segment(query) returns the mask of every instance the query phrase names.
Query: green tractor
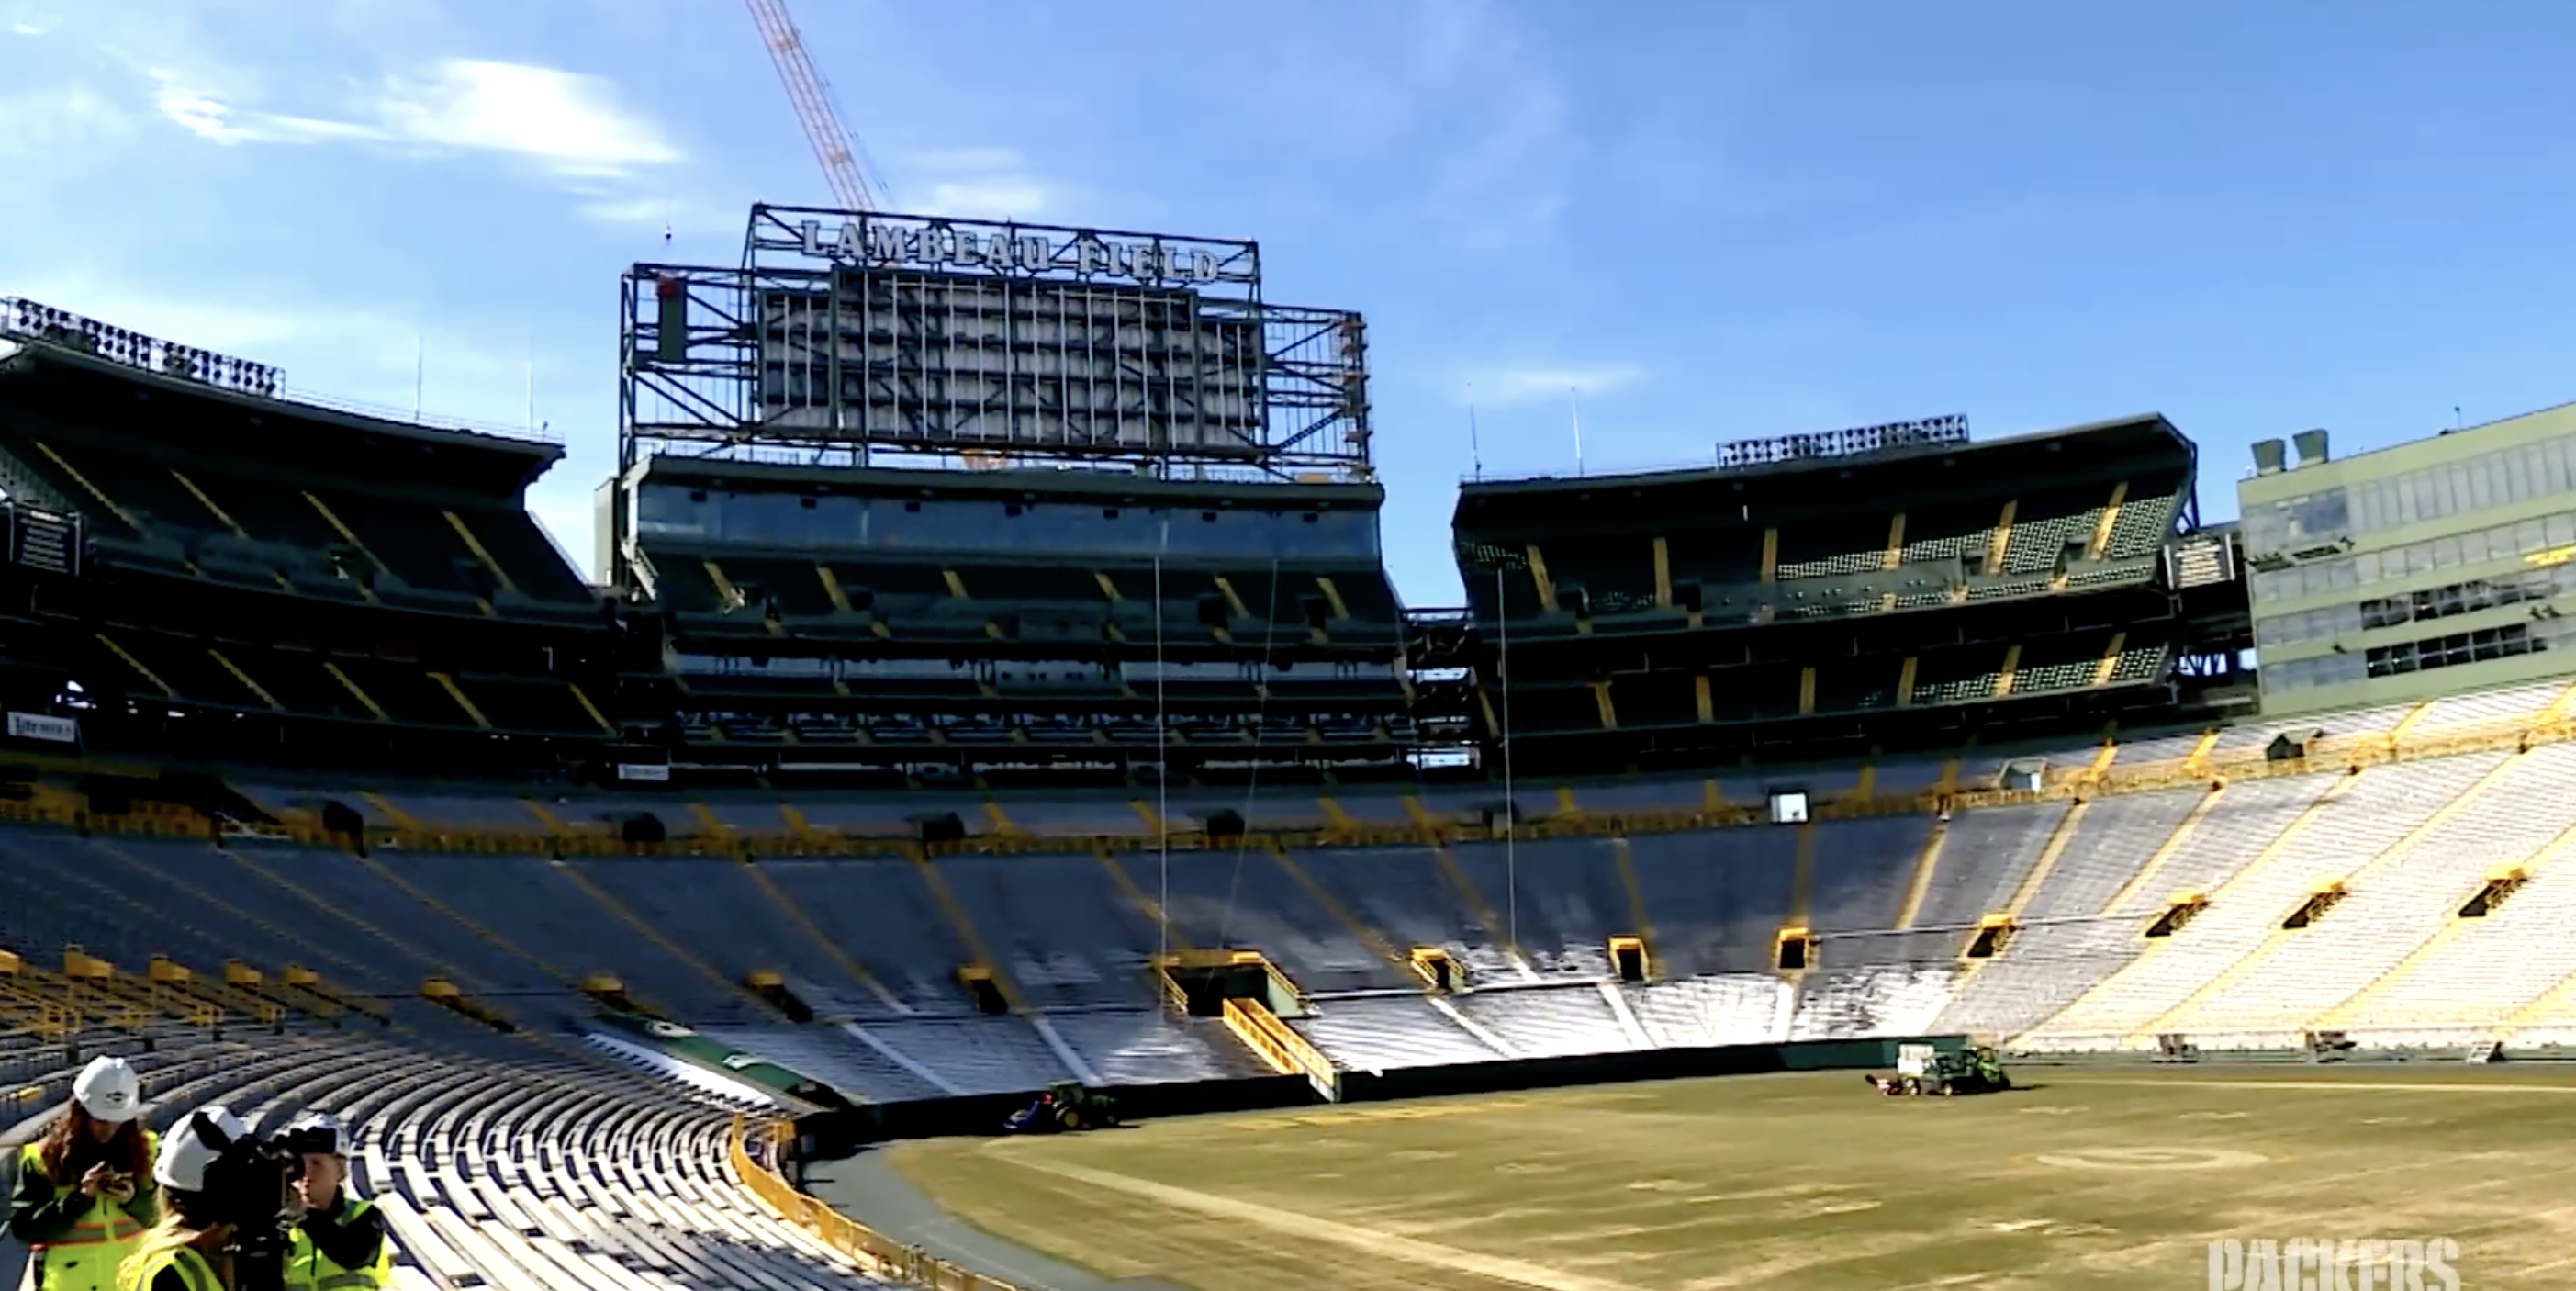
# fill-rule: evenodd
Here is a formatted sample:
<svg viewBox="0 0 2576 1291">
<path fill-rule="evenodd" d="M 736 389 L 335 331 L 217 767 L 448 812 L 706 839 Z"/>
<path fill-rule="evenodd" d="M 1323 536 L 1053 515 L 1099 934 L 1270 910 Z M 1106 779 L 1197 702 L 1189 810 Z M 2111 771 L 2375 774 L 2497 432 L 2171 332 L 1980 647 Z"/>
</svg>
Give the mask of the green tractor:
<svg viewBox="0 0 2576 1291">
<path fill-rule="evenodd" d="M 1114 1097 L 1104 1092 L 1071 1081 L 1052 1086 L 1031 1103 L 1012 1115 L 1006 1123 L 1006 1131 L 1014 1133 L 1051 1133 L 1113 1128 L 1120 1124 Z"/>
<path fill-rule="evenodd" d="M 1973 1046 L 1958 1052 L 1942 1052 L 1928 1045 L 1905 1045 L 1900 1050 L 1898 1074 L 1890 1077 L 1869 1076 L 1870 1084 L 1888 1096 L 1948 1096 L 2002 1092 L 2014 1087 L 1995 1050 L 1988 1046 Z"/>
<path fill-rule="evenodd" d="M 2001 1092 L 2012 1088 L 2011 1079 L 1992 1047 L 1975 1046 L 1958 1053 L 1939 1055 L 1924 1079 L 1922 1093 L 1942 1095 L 1975 1094 Z"/>
</svg>

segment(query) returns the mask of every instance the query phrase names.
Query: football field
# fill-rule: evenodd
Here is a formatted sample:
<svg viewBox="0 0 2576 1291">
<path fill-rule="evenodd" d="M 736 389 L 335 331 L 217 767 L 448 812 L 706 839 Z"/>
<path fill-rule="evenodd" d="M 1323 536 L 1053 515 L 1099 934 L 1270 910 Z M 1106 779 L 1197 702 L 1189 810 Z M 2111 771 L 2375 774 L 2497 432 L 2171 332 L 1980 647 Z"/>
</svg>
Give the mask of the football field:
<svg viewBox="0 0 2576 1291">
<path fill-rule="evenodd" d="M 912 1142 L 893 1149 L 893 1164 L 949 1212 L 1002 1237 L 1113 1279 L 1157 1279 L 1201 1291 L 1557 1289 L 1876 1291 L 1910 1287 L 2206 1288 L 2211 1239 L 2453 1239 L 2460 1287 L 2576 1286 L 2576 1069 L 2419 1063 L 2345 1067 L 2020 1068 L 2025 1090 L 1959 1099 L 1881 1099 L 1852 1072 L 1769 1075 L 1171 1120 L 1106 1132 L 1041 1138 Z"/>
</svg>

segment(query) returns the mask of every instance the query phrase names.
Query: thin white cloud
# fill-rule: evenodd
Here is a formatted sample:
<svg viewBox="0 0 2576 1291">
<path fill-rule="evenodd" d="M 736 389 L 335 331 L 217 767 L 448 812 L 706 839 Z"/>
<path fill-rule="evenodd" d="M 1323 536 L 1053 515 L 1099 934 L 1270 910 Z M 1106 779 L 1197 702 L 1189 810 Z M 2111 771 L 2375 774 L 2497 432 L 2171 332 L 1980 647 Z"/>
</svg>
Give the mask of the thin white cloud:
<svg viewBox="0 0 2576 1291">
<path fill-rule="evenodd" d="M 391 78 L 368 92 L 346 120 L 269 112 L 244 106 L 176 71 L 154 69 L 155 108 L 166 118 L 204 139 L 224 145 L 360 143 L 391 144 L 432 151 L 466 151 L 499 154 L 529 160 L 561 176 L 589 180 L 618 177 L 683 159 L 655 122 L 623 106 L 609 81 L 552 68 L 473 60 L 446 60 L 423 76 Z"/>
<path fill-rule="evenodd" d="M 1496 407 L 1565 398 L 1568 394 L 1601 395 L 1630 386 L 1645 378 L 1646 370 L 1636 364 L 1600 364 L 1590 365 L 1535 366 L 1478 370 L 1468 376 L 1461 389 L 1461 401 Z"/>
<path fill-rule="evenodd" d="M 602 79 L 544 67 L 472 60 L 448 60 L 426 81 L 391 83 L 377 107 L 383 123 L 399 139 L 430 145 L 499 152 L 528 157 L 564 174 L 609 177 L 680 160 L 682 155 L 653 122 L 619 104 L 613 85 Z"/>
<path fill-rule="evenodd" d="M 926 191 L 924 209 L 968 219 L 1019 220 L 1034 219 L 1049 212 L 1052 196 L 1046 184 L 1029 177 L 1003 176 L 984 179 L 932 184 Z"/>
<path fill-rule="evenodd" d="M 62 15 L 43 6 L 42 0 L 0 0 L 0 21 L 5 21 L 9 34 L 26 37 L 40 37 L 52 34 L 64 24 Z"/>
<path fill-rule="evenodd" d="M 1005 147 L 965 146 L 956 148 L 909 151 L 899 154 L 890 187 L 896 192 L 895 206 L 961 217 L 1005 220 L 1031 219 L 1058 214 L 1063 194 L 1058 186 L 1041 177 L 1018 151 Z"/>
<path fill-rule="evenodd" d="M 152 74 L 158 86 L 153 105 L 161 115 L 202 138 L 227 146 L 249 143 L 306 144 L 337 141 L 383 141 L 389 137 L 383 131 L 352 123 L 253 111 L 239 111 L 215 97 L 195 91 L 181 75 L 163 69 Z"/>
</svg>

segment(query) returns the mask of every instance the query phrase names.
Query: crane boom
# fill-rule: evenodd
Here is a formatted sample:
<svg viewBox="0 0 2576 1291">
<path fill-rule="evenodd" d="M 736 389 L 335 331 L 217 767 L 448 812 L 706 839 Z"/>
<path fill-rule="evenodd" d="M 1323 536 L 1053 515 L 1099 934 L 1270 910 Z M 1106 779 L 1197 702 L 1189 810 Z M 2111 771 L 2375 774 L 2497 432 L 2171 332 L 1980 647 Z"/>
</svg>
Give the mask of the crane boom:
<svg viewBox="0 0 2576 1291">
<path fill-rule="evenodd" d="M 833 104 L 829 89 L 815 68 L 783 0 L 746 0 L 795 112 L 839 205 L 854 212 L 876 209 L 875 189 L 859 162 L 851 136 Z"/>
</svg>

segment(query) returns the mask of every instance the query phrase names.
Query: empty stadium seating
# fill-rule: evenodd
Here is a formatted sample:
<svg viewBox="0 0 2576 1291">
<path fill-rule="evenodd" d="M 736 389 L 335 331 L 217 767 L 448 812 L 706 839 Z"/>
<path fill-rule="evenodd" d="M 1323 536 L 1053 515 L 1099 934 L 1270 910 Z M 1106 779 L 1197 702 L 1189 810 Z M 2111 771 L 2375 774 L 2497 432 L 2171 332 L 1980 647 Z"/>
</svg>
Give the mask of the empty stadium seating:
<svg viewBox="0 0 2576 1291">
<path fill-rule="evenodd" d="M 754 1201 L 731 1169 L 724 1146 L 735 1112 L 760 1105 L 738 1085 L 731 1104 L 548 1044 L 456 1034 L 379 1040 L 324 1032 L 262 1042 L 165 1040 L 160 1047 L 131 1055 L 144 1074 L 150 1123 L 165 1130 L 192 1107 L 221 1101 L 257 1128 L 273 1130 L 304 1110 L 334 1114 L 354 1141 L 349 1187 L 384 1211 L 406 1288 L 635 1291 L 644 1287 L 889 1287 Z M 0 1134 L 9 1156 L 51 1116 L 69 1082 L 67 1071 L 44 1083 L 44 1110 Z"/>
<path fill-rule="evenodd" d="M 356 796 L 388 842 L 365 855 L 282 842 L 0 828 L 0 943 L 27 956 L 0 986 L 0 1029 L 116 1041 L 138 1027 L 172 1037 L 151 1064 L 164 1085 L 210 1076 L 240 1053 L 180 1020 L 191 1005 L 50 973 L 50 955 L 68 943 L 132 972 L 158 955 L 219 980 L 227 963 L 319 974 L 303 1001 L 385 1000 L 392 1029 L 314 1030 L 319 1013 L 260 1014 L 293 1054 L 325 1054 L 411 1131 L 386 1132 L 380 1189 L 419 1209 L 428 1259 L 518 1261 L 546 1238 L 587 1259 L 580 1232 L 453 1138 L 483 1103 L 414 1092 L 421 1048 L 533 1055 L 472 1085 L 498 1105 L 511 1081 L 574 1076 L 580 1060 L 491 1034 L 416 997 L 436 977 L 542 1034 L 581 1021 L 602 978 L 640 1005 L 869 1103 L 1017 1093 L 1068 1080 L 1109 1085 L 1224 1079 L 1271 1070 L 1220 1022 L 1166 1010 L 1158 956 L 1255 951 L 1299 992 L 1286 1021 L 1334 1066 L 1356 1071 L 1693 1046 L 1965 1031 L 2031 1051 L 2141 1047 L 2176 1031 L 2208 1050 L 2291 1047 L 2319 1028 L 2395 1045 L 2576 1041 L 2576 953 L 2566 949 L 2576 745 L 2513 738 L 2566 700 L 2554 685 L 2334 720 L 2320 761 L 2274 763 L 2266 729 L 2180 734 L 2095 749 L 1995 753 L 1884 772 L 1889 786 L 1956 785 L 1951 812 L 1834 813 L 1804 825 L 1620 831 L 1618 817 L 1757 799 L 1764 777 L 1566 786 L 1550 826 L 1507 842 L 1482 831 L 1494 803 L 1473 793 L 1241 802 L 1250 815 L 1308 829 L 1320 821 L 1451 822 L 1457 832 L 1349 847 L 1324 839 L 1137 850 L 1157 802 L 957 799 L 973 841 L 1008 843 L 1058 831 L 1100 841 L 1063 850 L 904 850 L 870 857 L 739 853 L 735 831 L 902 832 L 904 815 L 854 800 L 715 797 L 694 809 L 639 795 L 520 802 L 418 791 Z M 498 835 L 612 838 L 618 820 L 656 808 L 687 847 L 629 856 L 393 846 Z M 242 1070 L 264 1105 L 320 1105 L 331 1081 Z M 70 1070 L 24 1042 L 0 1056 L 11 1078 L 56 1097 Z M 603 1038 L 601 1050 L 722 1093 L 724 1080 Z M 2047 798 L 1991 794 L 2004 763 L 2039 766 Z M 1180 819 L 1239 809 L 1222 796 L 1175 795 L 1158 808 Z M 1814 938 L 1812 962 L 1783 972 L 1774 942 L 1792 926 Z M 1620 982 L 1608 943 L 1642 938 L 1650 971 Z M 1830 803 L 1879 773 L 1803 776 Z M 770 973 L 811 1013 L 793 1019 L 752 985 Z M 1418 950 L 1461 969 L 1454 992 L 1431 991 Z M 276 810 L 317 811 L 309 790 L 253 789 Z M 2401 726 L 2446 755 L 2387 760 Z M 746 1246 L 693 1256 L 701 1265 L 764 1258 Z"/>
</svg>

